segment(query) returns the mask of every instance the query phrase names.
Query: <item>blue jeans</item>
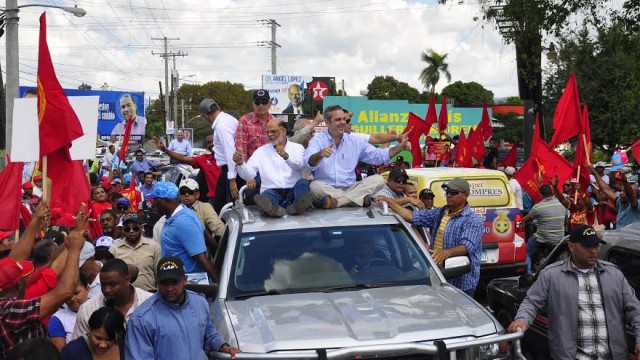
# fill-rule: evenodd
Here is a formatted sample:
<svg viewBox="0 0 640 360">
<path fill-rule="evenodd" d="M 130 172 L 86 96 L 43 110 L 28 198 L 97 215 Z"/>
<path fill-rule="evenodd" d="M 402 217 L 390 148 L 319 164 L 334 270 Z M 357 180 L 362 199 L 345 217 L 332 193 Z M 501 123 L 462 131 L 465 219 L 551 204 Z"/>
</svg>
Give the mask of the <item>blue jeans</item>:
<svg viewBox="0 0 640 360">
<path fill-rule="evenodd" d="M 268 196 L 273 204 L 277 206 L 281 206 L 284 208 L 291 204 L 299 197 L 305 193 L 307 193 L 311 190 L 309 189 L 310 181 L 303 178 L 297 181 L 293 188 L 289 189 L 268 189 L 263 192 L 262 191 L 262 195 Z"/>
<path fill-rule="evenodd" d="M 537 240 L 535 236 L 531 236 L 527 241 L 527 255 L 526 259 L 527 267 L 527 273 L 530 274 L 532 273 L 531 269 L 532 265 L 532 261 L 540 251 L 544 245 L 544 244 L 538 241 Z"/>
</svg>

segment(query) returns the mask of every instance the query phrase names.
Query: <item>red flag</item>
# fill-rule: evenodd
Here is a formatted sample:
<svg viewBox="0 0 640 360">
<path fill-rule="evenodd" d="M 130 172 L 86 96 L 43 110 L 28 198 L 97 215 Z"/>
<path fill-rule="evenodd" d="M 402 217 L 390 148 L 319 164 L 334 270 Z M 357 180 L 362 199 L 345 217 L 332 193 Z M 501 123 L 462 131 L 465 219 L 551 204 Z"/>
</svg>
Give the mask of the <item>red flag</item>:
<svg viewBox="0 0 640 360">
<path fill-rule="evenodd" d="M 551 183 L 556 174 L 558 177 L 558 183 L 562 184 L 567 180 L 575 176 L 572 164 L 567 161 L 564 157 L 551 148 L 552 147 L 540 139 L 538 148 L 536 150 L 536 156 L 532 158 L 535 159 L 542 174 L 544 183 Z"/>
<path fill-rule="evenodd" d="M 467 141 L 467 147 L 469 150 L 469 155 L 474 159 L 476 163 L 482 163 L 486 152 L 483 139 L 481 130 L 476 129 L 472 129 L 469 134 Z"/>
<path fill-rule="evenodd" d="M 69 149 L 73 140 L 83 135 L 82 128 L 77 116 L 72 108 L 57 79 L 54 71 L 46 40 L 46 16 L 44 12 L 40 18 L 40 36 L 38 62 L 38 95 L 38 106 L 40 149 L 41 156 L 47 155 L 48 162 L 47 169 L 47 176 L 51 183 L 51 208 L 58 207 L 69 213 L 75 213 L 78 209 L 81 202 L 88 202 L 90 198 L 90 190 L 88 180 L 80 160 L 71 160 Z"/>
<path fill-rule="evenodd" d="M 468 151 L 468 145 L 466 136 L 464 132 L 464 128 L 463 127 L 460 133 L 458 142 L 455 148 L 456 152 L 456 156 L 454 161 L 458 166 L 463 167 L 471 167 L 472 163 L 471 158 Z"/>
<path fill-rule="evenodd" d="M 21 203 L 19 213 L 20 211 L 20 217 L 25 227 L 28 226 L 31 221 L 33 216 L 30 210 L 25 205 Z"/>
<path fill-rule="evenodd" d="M 431 93 L 430 98 L 430 100 L 425 120 L 425 123 L 428 125 L 429 129 L 426 133 L 425 131 L 425 136 L 428 136 L 428 134 L 430 130 L 432 125 L 438 122 L 438 119 L 436 113 L 435 100 L 434 95 L 435 94 Z"/>
<path fill-rule="evenodd" d="M 574 174 L 576 174 L 582 191 L 586 191 L 586 190 L 590 184 L 590 176 L 588 166 L 591 162 L 591 144 L 590 127 L 588 111 L 588 106 L 585 104 L 582 114 L 582 126 L 583 132 L 578 135 L 575 156 L 573 165 L 574 167 Z M 578 174 L 578 168 L 580 169 Z"/>
<path fill-rule="evenodd" d="M 523 189 L 523 190 L 527 192 L 536 203 L 541 201 L 541 196 L 539 192 L 539 171 L 537 163 L 535 158 L 529 158 L 523 165 L 513 176 L 514 179 L 516 179 Z"/>
<path fill-rule="evenodd" d="M 447 99 L 446 96 L 443 96 L 443 100 L 438 119 L 438 130 L 441 131 L 447 131 L 448 119 L 447 103 Z"/>
<path fill-rule="evenodd" d="M 640 164 L 640 140 L 637 140 L 630 148 L 634 156 L 635 160 L 637 164 Z"/>
<path fill-rule="evenodd" d="M 40 156 L 45 156 L 61 148 L 69 148 L 72 141 L 82 136 L 83 132 L 79 119 L 70 104 L 55 74 L 46 39 L 46 16 L 44 12 L 40 18 L 40 32 L 37 77 L 37 90 L 39 129 Z"/>
<path fill-rule="evenodd" d="M 493 131 L 490 118 L 488 112 L 488 107 L 486 99 L 483 104 L 483 111 L 481 120 L 477 128 L 476 127 L 476 131 L 480 130 L 482 133 L 483 141 L 487 140 L 493 135 Z"/>
<path fill-rule="evenodd" d="M 9 156 L 7 158 L 8 163 L 0 173 L 0 230 L 17 230 L 19 226 L 22 191 L 22 182 L 23 162 L 10 162 Z"/>
<path fill-rule="evenodd" d="M 124 136 L 120 151 L 120 156 L 119 158 L 120 162 L 124 161 L 126 157 L 127 153 L 127 148 L 129 143 L 131 130 L 133 122 L 133 117 L 131 114 L 130 116 L 127 120 L 127 124 L 125 130 Z M 120 164 L 121 163 L 117 164 L 119 166 Z"/>
<path fill-rule="evenodd" d="M 564 91 L 558 103 L 554 113 L 553 124 L 554 133 L 550 145 L 554 147 L 570 138 L 579 134 L 582 130 L 582 118 L 577 83 L 574 72 L 572 72 Z"/>
<path fill-rule="evenodd" d="M 422 134 L 428 134 L 430 126 L 425 123 L 425 121 L 418 116 L 411 112 L 409 115 L 408 120 L 407 126 L 405 128 L 403 133 L 405 133 L 411 129 L 412 130 L 408 138 L 410 145 L 411 143 L 412 163 L 412 167 L 420 167 L 422 163 L 423 159 L 422 153 L 419 140 Z"/>
<path fill-rule="evenodd" d="M 508 154 L 506 155 L 502 161 L 505 167 L 506 166 L 516 167 L 517 159 L 517 143 L 514 143 L 511 148 Z"/>
</svg>

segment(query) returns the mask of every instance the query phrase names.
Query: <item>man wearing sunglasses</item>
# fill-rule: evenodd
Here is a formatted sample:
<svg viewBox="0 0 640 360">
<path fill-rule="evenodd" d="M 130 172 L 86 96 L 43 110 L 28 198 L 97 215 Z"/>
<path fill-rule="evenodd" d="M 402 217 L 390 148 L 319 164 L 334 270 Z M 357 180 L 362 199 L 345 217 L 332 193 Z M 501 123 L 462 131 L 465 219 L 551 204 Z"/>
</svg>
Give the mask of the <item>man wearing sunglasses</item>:
<svg viewBox="0 0 640 360">
<path fill-rule="evenodd" d="M 199 218 L 205 229 L 204 235 L 205 237 L 205 241 L 210 248 L 211 253 L 214 254 L 218 244 L 215 237 L 221 237 L 224 232 L 224 225 L 210 204 L 201 202 L 197 199 L 200 197 L 199 186 L 198 182 L 193 179 L 185 179 L 180 182 L 179 188 L 180 194 L 180 200 L 182 205 L 195 211 Z"/>
<path fill-rule="evenodd" d="M 116 258 L 121 259 L 128 264 L 135 264 L 139 270 L 138 276 L 132 285 L 147 291 L 155 291 L 155 270 L 160 259 L 160 248 L 159 244 L 152 240 L 142 236 L 144 221 L 135 213 L 124 215 L 122 220 L 123 224 L 122 230 L 124 237 L 109 248 L 109 252 Z"/>
<path fill-rule="evenodd" d="M 238 121 L 238 128 L 235 135 L 235 141 L 236 149 L 241 149 L 245 161 L 247 161 L 259 147 L 269 143 L 266 131 L 267 123 L 274 118 L 269 112 L 271 105 L 271 100 L 269 92 L 263 89 L 260 89 L 253 92 L 253 111 L 241 117 Z M 245 194 L 247 198 L 251 198 L 258 193 L 260 185 L 260 173 L 256 178 L 247 180 L 247 184 L 250 190 L 256 191 L 249 191 Z"/>
<path fill-rule="evenodd" d="M 468 256 L 471 263 L 471 271 L 458 277 L 451 279 L 450 283 L 469 295 L 473 296 L 479 280 L 480 271 L 482 239 L 484 227 L 482 221 L 471 209 L 467 201 L 470 191 L 469 182 L 461 178 L 454 178 L 442 185 L 446 195 L 447 205 L 443 207 L 414 211 L 412 212 L 398 204 L 396 200 L 383 196 L 379 196 L 375 199 L 378 204 L 382 201 L 386 201 L 394 212 L 413 225 L 431 228 L 431 237 L 433 241 L 430 251 L 432 258 L 439 266 L 443 266 L 446 259 L 453 256 Z"/>
<path fill-rule="evenodd" d="M 401 169 L 398 165 L 391 169 L 385 186 L 379 191 L 373 195 L 374 199 L 381 195 L 395 200 L 398 204 L 403 206 L 408 204 L 412 204 L 421 209 L 425 208 L 424 205 L 419 199 L 406 196 L 404 190 L 408 180 L 408 176 L 405 170 Z"/>
</svg>

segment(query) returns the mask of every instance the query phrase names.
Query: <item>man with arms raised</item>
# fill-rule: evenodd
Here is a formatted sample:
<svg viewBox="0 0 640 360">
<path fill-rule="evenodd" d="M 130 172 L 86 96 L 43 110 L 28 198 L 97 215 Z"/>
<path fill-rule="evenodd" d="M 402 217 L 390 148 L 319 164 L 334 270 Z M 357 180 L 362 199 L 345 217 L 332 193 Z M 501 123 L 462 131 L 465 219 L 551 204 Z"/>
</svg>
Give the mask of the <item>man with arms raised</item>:
<svg viewBox="0 0 640 360">
<path fill-rule="evenodd" d="M 361 139 L 345 132 L 347 115 L 339 105 L 333 105 L 325 109 L 324 116 L 328 131 L 315 135 L 311 140 L 304 156 L 305 164 L 311 167 L 315 179 L 310 186 L 316 206 L 327 209 L 349 205 L 370 206 L 370 195 L 382 189 L 385 183 L 384 179 L 379 175 L 370 176 L 356 183 L 355 169 L 359 161 L 376 165 L 389 163 L 391 158 L 401 151 L 410 148 L 407 138 L 407 132 L 399 137 L 400 144 L 392 148 L 378 149 Z"/>
</svg>

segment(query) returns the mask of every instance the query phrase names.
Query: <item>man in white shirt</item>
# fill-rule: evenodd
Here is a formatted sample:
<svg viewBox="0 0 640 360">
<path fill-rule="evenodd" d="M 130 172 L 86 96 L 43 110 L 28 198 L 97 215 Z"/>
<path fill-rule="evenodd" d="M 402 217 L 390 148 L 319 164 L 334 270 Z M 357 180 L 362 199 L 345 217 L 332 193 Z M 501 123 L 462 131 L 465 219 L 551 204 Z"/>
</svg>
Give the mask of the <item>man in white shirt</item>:
<svg viewBox="0 0 640 360">
<path fill-rule="evenodd" d="M 514 190 L 515 196 L 519 210 L 524 210 L 523 203 L 523 191 L 521 186 L 517 180 L 513 176 L 517 170 L 513 167 L 509 166 L 505 168 L 504 172 L 508 179 L 510 184 Z"/>
<path fill-rule="evenodd" d="M 286 214 L 292 215 L 301 214 L 311 206 L 312 198 L 309 187 L 310 181 L 302 177 L 302 171 L 305 167 L 303 157 L 305 148 L 299 144 L 287 141 L 287 131 L 285 122 L 279 119 L 272 119 L 267 124 L 266 131 L 269 143 L 258 148 L 245 164 L 243 160 L 243 154 L 239 147 L 234 154 L 233 159 L 238 166 L 237 170 L 239 175 L 245 180 L 253 179 L 259 172 L 261 177 L 261 193 L 253 198 L 256 203 L 265 214 L 274 217 L 282 217 Z"/>
<path fill-rule="evenodd" d="M 239 190 L 245 183 L 242 179 L 236 179 L 237 172 L 236 165 L 233 160 L 233 155 L 236 149 L 235 142 L 235 136 L 238 125 L 238 120 L 232 116 L 222 111 L 219 105 L 213 99 L 204 99 L 200 104 L 200 113 L 204 117 L 212 124 L 212 129 L 214 133 L 214 154 L 217 165 L 221 168 L 213 201 L 214 210 L 219 213 L 224 205 L 238 198 Z"/>
</svg>

